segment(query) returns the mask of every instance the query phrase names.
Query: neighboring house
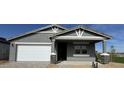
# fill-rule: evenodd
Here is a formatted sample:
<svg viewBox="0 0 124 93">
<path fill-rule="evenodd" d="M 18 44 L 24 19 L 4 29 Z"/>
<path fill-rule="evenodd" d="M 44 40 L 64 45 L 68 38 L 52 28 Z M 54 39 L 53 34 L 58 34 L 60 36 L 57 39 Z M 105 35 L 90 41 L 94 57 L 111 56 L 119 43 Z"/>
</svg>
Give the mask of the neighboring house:
<svg viewBox="0 0 124 93">
<path fill-rule="evenodd" d="M 6 41 L 7 40 L 1 37 L 0 38 L 0 60 L 8 60 L 9 58 L 9 43 L 10 42 Z"/>
<path fill-rule="evenodd" d="M 124 53 L 116 53 L 114 54 L 118 57 L 124 57 Z"/>
<path fill-rule="evenodd" d="M 53 56 L 54 56 L 55 59 L 54 60 L 59 61 L 67 60 L 70 61 L 95 61 L 95 43 L 103 41 L 103 49 L 105 53 L 105 40 L 110 39 L 111 39 L 111 36 L 101 33 L 97 32 L 85 27 L 80 26 L 70 29 L 65 28 L 59 25 L 48 25 L 50 26 L 43 27 L 16 37 L 9 39 L 10 43 L 10 55 L 9 60 L 12 61 L 42 61 L 49 61 L 49 62 L 53 60 Z M 51 58 L 52 56 L 52 60 Z"/>
</svg>

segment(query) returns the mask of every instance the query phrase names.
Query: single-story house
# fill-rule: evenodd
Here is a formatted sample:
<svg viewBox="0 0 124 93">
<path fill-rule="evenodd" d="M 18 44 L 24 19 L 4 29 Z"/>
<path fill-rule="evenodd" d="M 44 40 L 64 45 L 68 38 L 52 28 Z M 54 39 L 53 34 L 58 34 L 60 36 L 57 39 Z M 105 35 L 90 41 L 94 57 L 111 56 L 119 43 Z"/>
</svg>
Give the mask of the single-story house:
<svg viewBox="0 0 124 93">
<path fill-rule="evenodd" d="M 8 60 L 9 58 L 9 42 L 4 38 L 0 37 L 0 60 Z"/>
<path fill-rule="evenodd" d="M 53 59 L 57 61 L 57 62 L 65 60 L 70 61 L 95 61 L 95 43 L 103 41 L 103 50 L 105 53 L 105 42 L 107 39 L 111 39 L 111 36 L 101 33 L 95 31 L 86 27 L 82 26 L 78 26 L 71 29 L 68 29 L 59 25 L 48 25 L 48 26 L 40 28 L 30 32 L 17 36 L 13 38 L 9 39 L 10 43 L 10 53 L 9 60 L 11 61 L 15 61 L 19 62 L 22 61 L 47 61 L 52 63 L 52 61 Z"/>
<path fill-rule="evenodd" d="M 118 57 L 124 57 L 124 53 L 116 53 L 114 54 Z"/>
</svg>

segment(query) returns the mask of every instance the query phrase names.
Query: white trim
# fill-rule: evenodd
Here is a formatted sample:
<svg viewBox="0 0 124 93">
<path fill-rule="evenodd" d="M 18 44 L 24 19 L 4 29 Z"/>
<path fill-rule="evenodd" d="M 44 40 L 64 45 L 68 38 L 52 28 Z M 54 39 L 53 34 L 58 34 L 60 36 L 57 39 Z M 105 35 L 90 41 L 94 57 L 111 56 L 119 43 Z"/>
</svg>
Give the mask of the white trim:
<svg viewBox="0 0 124 93">
<path fill-rule="evenodd" d="M 51 45 L 53 43 L 47 43 L 43 42 L 45 43 L 41 42 L 43 43 L 39 42 L 16 42 L 13 44 L 38 44 L 36 45 L 40 44 L 47 45 Z"/>
<path fill-rule="evenodd" d="M 58 29 L 55 33 L 52 29 L 48 30 L 44 31 L 46 30 L 38 32 L 36 33 L 45 34 L 52 34 L 59 33 L 59 31 Z"/>
<path fill-rule="evenodd" d="M 55 32 L 49 31 L 41 31 L 43 32 L 38 32 L 36 33 L 45 34 L 53 34 Z"/>
<path fill-rule="evenodd" d="M 89 57 L 91 55 L 85 54 L 73 54 L 74 57 Z"/>
<path fill-rule="evenodd" d="M 77 36 L 80 37 L 83 35 L 84 31 L 78 30 L 80 31 L 75 31 Z"/>
<path fill-rule="evenodd" d="M 52 31 L 55 33 L 59 32 L 58 31 L 58 27 L 54 27 L 54 29 L 52 26 Z"/>
<path fill-rule="evenodd" d="M 76 36 L 60 36 L 55 39 L 60 40 L 104 40 L 105 38 L 97 36 L 84 36 L 80 37 Z"/>
<path fill-rule="evenodd" d="M 56 55 L 56 53 L 52 52 L 51 55 Z"/>
</svg>

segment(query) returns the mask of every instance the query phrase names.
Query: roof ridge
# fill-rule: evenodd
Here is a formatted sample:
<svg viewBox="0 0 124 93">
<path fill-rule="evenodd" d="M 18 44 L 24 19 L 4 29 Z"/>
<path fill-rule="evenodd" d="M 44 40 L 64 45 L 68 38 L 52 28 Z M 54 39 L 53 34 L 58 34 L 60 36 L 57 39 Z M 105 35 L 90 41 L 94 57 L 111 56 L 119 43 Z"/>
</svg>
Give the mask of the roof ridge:
<svg viewBox="0 0 124 93">
<path fill-rule="evenodd" d="M 26 35 L 31 34 L 37 32 L 39 32 L 41 30 L 46 29 L 50 27 L 56 26 L 64 30 L 68 30 L 68 29 L 58 24 L 49 24 L 49 25 L 41 27 L 38 28 L 31 31 L 30 31 L 23 33 L 22 34 L 15 37 L 11 37 L 6 40 L 12 40 L 20 37 Z"/>
<path fill-rule="evenodd" d="M 59 35 L 72 31 L 80 28 L 83 29 L 87 30 L 87 31 L 101 35 L 105 37 L 111 38 L 111 36 L 110 35 L 99 32 L 87 26 L 81 25 L 79 25 L 77 26 L 70 29 L 68 29 L 70 30 L 65 32 L 59 33 L 58 33 L 52 37 Z"/>
</svg>

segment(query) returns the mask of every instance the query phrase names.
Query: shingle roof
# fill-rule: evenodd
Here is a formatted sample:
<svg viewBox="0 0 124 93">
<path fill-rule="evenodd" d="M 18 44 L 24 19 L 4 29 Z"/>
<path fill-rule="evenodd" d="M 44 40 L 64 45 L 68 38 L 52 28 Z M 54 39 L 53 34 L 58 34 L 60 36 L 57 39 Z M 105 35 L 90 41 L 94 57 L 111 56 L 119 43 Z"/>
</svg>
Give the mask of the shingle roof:
<svg viewBox="0 0 124 93">
<path fill-rule="evenodd" d="M 9 44 L 9 42 L 4 38 L 0 37 L 0 41 L 1 43 L 5 43 Z"/>
<path fill-rule="evenodd" d="M 65 34 L 78 29 L 83 29 L 89 32 L 97 34 L 107 38 L 109 39 L 113 38 L 111 36 L 100 32 L 94 30 L 85 26 L 79 25 L 79 26 L 72 28 L 69 30 L 68 31 L 66 30 L 62 32 L 58 33 L 53 36 L 54 37 L 64 34 Z"/>
<path fill-rule="evenodd" d="M 40 31 L 43 30 L 47 29 L 51 27 L 55 27 L 53 26 L 63 29 L 63 32 L 59 32 L 59 33 L 53 35 L 53 37 L 59 36 L 60 35 L 65 34 L 74 30 L 79 29 L 83 29 L 88 31 L 92 33 L 94 33 L 100 35 L 109 39 L 113 38 L 112 37 L 106 34 L 98 32 L 92 29 L 85 26 L 80 25 L 76 27 L 69 29 L 68 29 L 57 24 L 54 24 L 50 25 L 43 27 L 37 29 L 32 31 L 28 32 L 25 33 L 12 38 L 8 39 L 8 41 L 14 40 L 21 37 L 35 33 Z"/>
<path fill-rule="evenodd" d="M 53 24 L 51 25 L 50 25 L 36 29 L 32 31 L 24 33 L 24 34 L 19 35 L 15 37 L 9 38 L 8 41 L 10 41 L 18 38 L 24 36 L 32 34 L 40 31 L 43 30 L 47 29 L 51 27 L 55 27 L 53 26 L 60 28 L 64 30 L 68 30 L 68 29 L 57 24 Z"/>
</svg>

